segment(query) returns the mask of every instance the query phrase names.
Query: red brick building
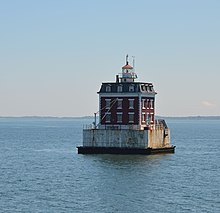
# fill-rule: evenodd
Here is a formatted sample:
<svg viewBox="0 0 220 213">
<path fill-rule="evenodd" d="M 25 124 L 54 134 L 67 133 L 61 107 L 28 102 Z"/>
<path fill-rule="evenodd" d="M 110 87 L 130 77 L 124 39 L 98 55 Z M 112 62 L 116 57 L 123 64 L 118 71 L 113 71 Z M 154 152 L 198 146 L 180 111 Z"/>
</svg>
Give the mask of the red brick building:
<svg viewBox="0 0 220 213">
<path fill-rule="evenodd" d="M 137 127 L 135 128 L 141 129 L 153 127 L 155 119 L 154 120 L 155 112 L 155 97 L 156 93 L 154 90 L 152 83 L 142 82 L 134 82 L 137 77 L 133 67 L 128 63 L 128 56 L 126 56 L 126 64 L 122 68 L 122 72 L 120 75 L 116 75 L 116 81 L 112 82 L 102 83 L 99 93 L 99 101 L 100 123 L 99 128 L 127 129 Z"/>
</svg>

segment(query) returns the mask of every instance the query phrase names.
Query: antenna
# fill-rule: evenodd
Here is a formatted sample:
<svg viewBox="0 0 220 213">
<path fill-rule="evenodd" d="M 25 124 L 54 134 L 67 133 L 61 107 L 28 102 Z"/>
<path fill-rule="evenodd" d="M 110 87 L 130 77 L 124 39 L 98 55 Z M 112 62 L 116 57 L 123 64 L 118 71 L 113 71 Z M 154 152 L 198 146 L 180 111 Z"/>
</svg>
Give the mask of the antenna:
<svg viewBox="0 0 220 213">
<path fill-rule="evenodd" d="M 135 67 L 135 56 L 132 56 L 133 60 L 133 70 Z"/>
</svg>

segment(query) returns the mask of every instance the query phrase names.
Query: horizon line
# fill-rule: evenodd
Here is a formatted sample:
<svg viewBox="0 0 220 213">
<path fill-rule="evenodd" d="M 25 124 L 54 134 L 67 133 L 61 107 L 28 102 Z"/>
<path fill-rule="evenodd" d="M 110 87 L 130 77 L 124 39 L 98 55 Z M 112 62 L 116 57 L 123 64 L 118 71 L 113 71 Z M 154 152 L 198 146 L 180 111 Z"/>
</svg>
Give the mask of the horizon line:
<svg viewBox="0 0 220 213">
<path fill-rule="evenodd" d="M 29 119 L 34 118 L 49 118 L 56 119 L 54 118 L 61 119 L 79 119 L 79 118 L 83 119 L 90 118 L 94 118 L 94 116 L 93 115 L 77 116 L 48 116 L 44 115 L 46 116 L 36 115 L 29 115 L 25 116 L 0 116 L 0 118 L 31 118 Z M 167 116 L 159 115 L 155 115 L 156 118 L 216 118 L 220 119 L 220 115 L 193 115 L 177 116 L 173 116 L 165 115 Z M 98 115 L 97 117 L 99 117 Z"/>
</svg>

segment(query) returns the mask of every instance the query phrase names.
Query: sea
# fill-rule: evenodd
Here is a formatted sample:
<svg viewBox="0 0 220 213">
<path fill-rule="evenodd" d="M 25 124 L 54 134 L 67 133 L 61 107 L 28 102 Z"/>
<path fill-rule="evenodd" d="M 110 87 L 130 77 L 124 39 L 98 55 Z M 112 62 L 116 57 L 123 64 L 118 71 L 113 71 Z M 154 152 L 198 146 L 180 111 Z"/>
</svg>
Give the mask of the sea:
<svg viewBox="0 0 220 213">
<path fill-rule="evenodd" d="M 179 119 L 170 118 L 166 120 L 171 130 L 171 143 L 176 146 L 175 154 L 141 155 L 85 155 L 77 154 L 77 146 L 82 145 L 82 131 L 84 125 L 92 123 L 92 118 L 0 118 L 0 212 L 7 213 L 25 212 L 42 213 L 66 212 L 81 213 L 113 213 L 117 212 L 130 213 L 189 213 L 216 213 L 220 212 L 220 119 L 189 118 Z"/>
</svg>

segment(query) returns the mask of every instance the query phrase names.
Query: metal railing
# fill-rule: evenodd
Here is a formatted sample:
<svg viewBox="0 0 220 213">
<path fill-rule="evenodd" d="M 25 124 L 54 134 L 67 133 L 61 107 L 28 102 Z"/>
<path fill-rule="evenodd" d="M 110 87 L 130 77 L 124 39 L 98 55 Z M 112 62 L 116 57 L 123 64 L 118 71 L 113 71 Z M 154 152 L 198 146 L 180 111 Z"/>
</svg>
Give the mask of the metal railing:
<svg viewBox="0 0 220 213">
<path fill-rule="evenodd" d="M 155 129 L 168 129 L 168 127 L 165 121 L 166 120 L 158 119 L 160 120 L 155 120 Z"/>
<path fill-rule="evenodd" d="M 133 130 L 141 130 L 146 129 L 144 130 L 151 129 L 168 129 L 168 127 L 165 121 L 160 119 L 159 120 L 155 120 L 155 121 L 154 125 L 145 125 L 147 126 L 141 125 L 136 125 L 132 124 L 124 125 L 105 125 L 95 126 L 94 124 L 84 125 L 83 124 L 83 129 L 89 130 L 94 129 L 98 129 L 115 130 L 120 130 L 124 129 Z"/>
</svg>

